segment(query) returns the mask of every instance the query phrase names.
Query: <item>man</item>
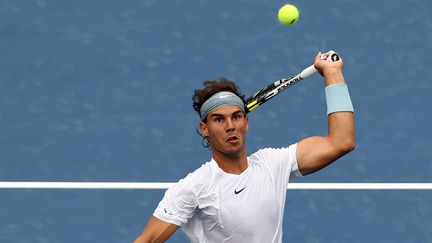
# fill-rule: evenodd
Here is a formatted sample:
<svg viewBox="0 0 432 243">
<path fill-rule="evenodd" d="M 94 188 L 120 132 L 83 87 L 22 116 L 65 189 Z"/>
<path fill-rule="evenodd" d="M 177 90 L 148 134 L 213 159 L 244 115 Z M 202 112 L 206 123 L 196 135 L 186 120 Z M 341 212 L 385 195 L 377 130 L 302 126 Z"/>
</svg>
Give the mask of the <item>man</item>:
<svg viewBox="0 0 432 243">
<path fill-rule="evenodd" d="M 317 53 L 314 64 L 325 80 L 328 118 L 328 135 L 310 137 L 284 148 L 268 148 L 259 150 L 248 157 L 246 152 L 245 141 L 248 128 L 248 118 L 245 113 L 243 97 L 233 82 L 225 80 L 204 83 L 205 89 L 196 90 L 193 98 L 194 108 L 199 114 L 201 119 L 199 127 L 202 137 L 207 141 L 212 153 L 212 159 L 187 176 L 167 191 L 141 235 L 136 239 L 134 243 L 165 242 L 180 225 L 191 242 L 218 242 L 253 243 L 282 242 L 282 226 L 287 185 L 291 176 L 300 177 L 321 169 L 354 149 L 355 143 L 354 118 L 352 105 L 342 72 L 343 60 L 333 62 L 327 61 L 328 54 Z"/>
</svg>

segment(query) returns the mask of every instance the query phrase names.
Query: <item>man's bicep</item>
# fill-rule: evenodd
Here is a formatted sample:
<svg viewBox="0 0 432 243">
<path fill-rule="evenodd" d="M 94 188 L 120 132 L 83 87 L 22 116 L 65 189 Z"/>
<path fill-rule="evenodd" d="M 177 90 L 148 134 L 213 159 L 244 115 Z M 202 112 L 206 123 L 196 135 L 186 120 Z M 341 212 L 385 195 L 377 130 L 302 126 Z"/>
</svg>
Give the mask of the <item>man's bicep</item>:
<svg viewBox="0 0 432 243">
<path fill-rule="evenodd" d="M 314 136 L 309 138 L 304 139 L 298 142 L 297 149 L 296 153 L 298 166 L 300 171 L 302 175 L 310 174 L 319 170 L 325 167 L 341 156 L 337 154 L 333 144 L 331 142 L 327 137 Z"/>
<path fill-rule="evenodd" d="M 135 243 L 150 243 L 164 242 L 174 234 L 178 227 L 177 225 L 163 221 L 153 216 L 152 216 L 148 222 L 145 228 L 142 233 L 134 242 Z"/>
</svg>

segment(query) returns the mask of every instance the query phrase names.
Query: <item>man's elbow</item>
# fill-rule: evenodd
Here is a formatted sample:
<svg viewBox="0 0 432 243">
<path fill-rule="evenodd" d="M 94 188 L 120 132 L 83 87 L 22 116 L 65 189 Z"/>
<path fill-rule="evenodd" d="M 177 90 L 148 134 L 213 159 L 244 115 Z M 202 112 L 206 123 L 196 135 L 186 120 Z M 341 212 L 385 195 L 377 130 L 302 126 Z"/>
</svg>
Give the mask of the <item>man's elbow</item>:
<svg viewBox="0 0 432 243">
<path fill-rule="evenodd" d="M 353 137 L 348 137 L 342 138 L 338 137 L 340 138 L 334 138 L 330 140 L 332 144 L 332 148 L 333 154 L 337 156 L 338 157 L 340 157 L 354 150 L 355 148 L 355 138 Z"/>
<path fill-rule="evenodd" d="M 356 145 L 355 143 L 355 139 L 349 139 L 339 144 L 339 149 L 342 154 L 346 154 L 354 150 Z"/>
<path fill-rule="evenodd" d="M 354 150 L 356 146 L 354 140 L 353 142 L 348 144 L 346 148 L 346 152 L 348 153 Z"/>
</svg>

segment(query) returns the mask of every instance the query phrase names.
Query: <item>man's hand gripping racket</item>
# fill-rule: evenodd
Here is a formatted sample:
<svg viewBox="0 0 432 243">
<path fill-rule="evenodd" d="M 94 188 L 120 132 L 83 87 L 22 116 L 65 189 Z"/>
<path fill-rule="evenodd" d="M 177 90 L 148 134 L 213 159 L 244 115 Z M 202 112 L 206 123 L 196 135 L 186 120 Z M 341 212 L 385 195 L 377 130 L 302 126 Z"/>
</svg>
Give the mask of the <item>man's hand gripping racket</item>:
<svg viewBox="0 0 432 243">
<path fill-rule="evenodd" d="M 297 82 L 301 80 L 311 76 L 317 72 L 317 69 L 312 65 L 303 70 L 298 74 L 292 77 L 278 80 L 257 92 L 246 100 L 245 107 L 246 114 L 253 110 L 257 108 L 262 104 L 269 100 L 276 95 Z M 321 59 L 333 62 L 339 61 L 340 59 L 339 55 L 333 51 L 328 52 L 321 55 Z"/>
</svg>

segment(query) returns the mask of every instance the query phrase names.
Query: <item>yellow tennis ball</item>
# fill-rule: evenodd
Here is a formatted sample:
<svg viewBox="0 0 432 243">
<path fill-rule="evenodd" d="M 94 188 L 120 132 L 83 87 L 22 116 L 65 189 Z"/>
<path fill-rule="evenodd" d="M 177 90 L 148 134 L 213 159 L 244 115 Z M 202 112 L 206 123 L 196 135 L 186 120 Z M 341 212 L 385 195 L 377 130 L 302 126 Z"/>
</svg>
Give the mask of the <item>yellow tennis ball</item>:
<svg viewBox="0 0 432 243">
<path fill-rule="evenodd" d="M 293 24 L 298 20 L 299 16 L 299 12 L 296 6 L 295 6 L 291 4 L 287 4 L 285 5 L 279 9 L 278 16 L 279 22 L 285 25 L 289 25 Z"/>
</svg>

